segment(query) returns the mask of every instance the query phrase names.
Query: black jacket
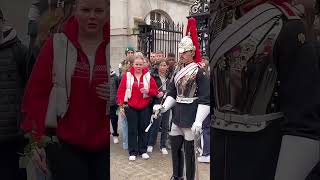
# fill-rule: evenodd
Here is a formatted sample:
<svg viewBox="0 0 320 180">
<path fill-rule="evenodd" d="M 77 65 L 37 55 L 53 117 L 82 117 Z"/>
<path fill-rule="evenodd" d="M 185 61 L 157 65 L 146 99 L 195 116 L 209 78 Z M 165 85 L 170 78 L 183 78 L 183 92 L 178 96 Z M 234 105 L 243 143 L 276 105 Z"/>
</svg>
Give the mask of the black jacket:
<svg viewBox="0 0 320 180">
<path fill-rule="evenodd" d="M 165 94 L 167 91 L 163 89 L 163 85 L 159 75 L 158 73 L 152 73 L 153 78 L 154 78 L 159 89 L 159 93 L 160 91 L 163 92 Z M 155 97 L 153 99 L 153 104 L 160 104 L 163 98 L 159 98 Z M 167 79 L 166 82 L 166 89 L 168 90 L 170 82 L 171 77 L 168 74 L 166 78 Z"/>
<path fill-rule="evenodd" d="M 278 65 L 280 86 L 279 91 L 279 103 L 280 111 L 285 113 L 285 118 L 282 127 L 284 134 L 299 136 L 315 139 L 320 139 L 320 83 L 319 48 L 317 49 L 317 44 L 311 42 L 299 40 L 299 34 L 305 34 L 304 24 L 298 20 L 294 20 L 286 23 L 279 36 L 275 49 L 274 56 Z"/>
<path fill-rule="evenodd" d="M 119 79 L 117 75 L 114 71 L 111 71 L 110 78 L 111 85 L 110 86 L 110 106 L 114 106 L 117 105 L 116 100 L 117 93 L 119 85 Z"/>
<path fill-rule="evenodd" d="M 28 49 L 23 45 L 17 37 L 14 29 L 6 27 L 4 31 L 0 33 L 3 33 L 4 38 L 0 44 L 0 142 L 11 140 L 17 138 L 20 134 L 20 125 L 21 115 L 20 106 L 24 88 L 26 84 L 30 71 L 31 71 L 28 67 Z"/>
</svg>

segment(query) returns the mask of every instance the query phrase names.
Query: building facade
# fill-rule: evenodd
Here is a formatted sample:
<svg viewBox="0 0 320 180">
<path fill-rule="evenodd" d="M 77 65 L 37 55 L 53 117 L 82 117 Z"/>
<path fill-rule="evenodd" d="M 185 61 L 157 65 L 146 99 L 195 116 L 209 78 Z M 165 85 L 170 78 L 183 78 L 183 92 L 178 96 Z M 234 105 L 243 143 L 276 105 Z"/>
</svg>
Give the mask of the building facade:
<svg viewBox="0 0 320 180">
<path fill-rule="evenodd" d="M 112 0 L 110 5 L 111 21 L 111 65 L 113 69 L 117 72 L 118 68 L 118 64 L 125 58 L 125 48 L 129 45 L 137 49 L 138 43 L 138 24 L 150 24 L 150 21 L 166 21 L 170 23 L 175 23 L 186 24 L 190 9 L 195 0 Z"/>
</svg>

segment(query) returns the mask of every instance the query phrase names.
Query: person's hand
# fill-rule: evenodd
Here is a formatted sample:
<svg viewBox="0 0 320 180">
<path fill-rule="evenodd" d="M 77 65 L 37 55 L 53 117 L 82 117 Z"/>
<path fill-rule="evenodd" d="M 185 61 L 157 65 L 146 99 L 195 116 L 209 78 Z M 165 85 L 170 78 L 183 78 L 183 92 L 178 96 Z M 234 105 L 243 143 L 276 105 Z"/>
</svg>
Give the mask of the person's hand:
<svg viewBox="0 0 320 180">
<path fill-rule="evenodd" d="M 156 97 L 159 98 L 163 97 L 164 94 L 161 90 L 157 95 Z"/>
<path fill-rule="evenodd" d="M 120 111 L 119 112 L 122 117 L 123 117 L 127 116 L 125 115 L 125 111 L 124 107 L 120 107 Z"/>
<path fill-rule="evenodd" d="M 191 129 L 194 135 L 200 134 L 200 133 L 202 129 L 202 123 L 197 121 L 196 120 L 193 124 Z"/>
<path fill-rule="evenodd" d="M 153 107 L 153 112 L 155 113 L 159 111 L 162 113 L 162 112 L 164 108 L 161 104 L 155 104 Z"/>
<path fill-rule="evenodd" d="M 140 91 L 142 94 L 146 94 L 147 95 L 149 91 L 147 90 L 149 89 L 141 88 Z"/>
<path fill-rule="evenodd" d="M 50 174 L 49 173 L 48 167 L 47 166 L 46 157 L 46 153 L 44 149 L 45 148 L 40 148 L 36 147 L 33 151 L 33 158 L 32 158 L 35 163 L 40 170 L 46 175 Z"/>
<path fill-rule="evenodd" d="M 161 104 L 155 104 L 153 107 L 153 115 L 152 116 L 156 119 L 157 119 L 162 115 L 160 114 L 164 112 L 162 112 L 164 108 Z"/>
<path fill-rule="evenodd" d="M 96 88 L 96 92 L 99 98 L 103 100 L 107 100 L 106 101 L 110 99 L 110 90 L 107 86 L 107 84 L 105 81 L 103 84 L 99 84 Z"/>
</svg>

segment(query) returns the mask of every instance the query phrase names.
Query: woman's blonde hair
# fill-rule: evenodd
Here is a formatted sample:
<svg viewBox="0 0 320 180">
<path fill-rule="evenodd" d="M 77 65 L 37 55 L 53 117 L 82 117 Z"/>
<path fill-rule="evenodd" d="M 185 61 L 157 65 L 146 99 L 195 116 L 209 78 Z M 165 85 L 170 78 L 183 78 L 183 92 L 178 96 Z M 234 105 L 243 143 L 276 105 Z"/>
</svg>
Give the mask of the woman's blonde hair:
<svg viewBox="0 0 320 180">
<path fill-rule="evenodd" d="M 141 59 L 144 60 L 145 59 L 144 55 L 140 52 L 136 52 L 134 56 L 133 62 L 134 61 L 137 59 Z"/>
<path fill-rule="evenodd" d="M 41 16 L 39 21 L 38 32 L 39 32 L 36 41 L 36 46 L 37 46 L 41 47 L 46 40 L 50 34 L 60 32 L 62 32 L 63 24 L 73 13 L 73 12 L 75 5 L 75 1 L 77 0 L 48 0 L 49 2 L 49 6 L 47 12 L 46 12 Z"/>
</svg>

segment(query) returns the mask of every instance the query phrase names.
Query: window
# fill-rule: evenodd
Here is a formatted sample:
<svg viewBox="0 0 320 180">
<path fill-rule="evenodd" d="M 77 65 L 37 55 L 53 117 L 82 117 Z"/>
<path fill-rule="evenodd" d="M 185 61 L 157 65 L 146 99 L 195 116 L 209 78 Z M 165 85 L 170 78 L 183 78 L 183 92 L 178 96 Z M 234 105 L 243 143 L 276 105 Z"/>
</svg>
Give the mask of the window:
<svg viewBox="0 0 320 180">
<path fill-rule="evenodd" d="M 150 25 L 155 25 L 153 26 L 161 27 L 163 26 L 163 22 L 168 22 L 165 25 L 165 26 L 167 29 L 169 25 L 167 25 L 171 22 L 166 15 L 165 16 L 162 12 L 155 10 L 153 11 L 151 11 L 147 17 L 146 16 L 145 22 Z"/>
</svg>

